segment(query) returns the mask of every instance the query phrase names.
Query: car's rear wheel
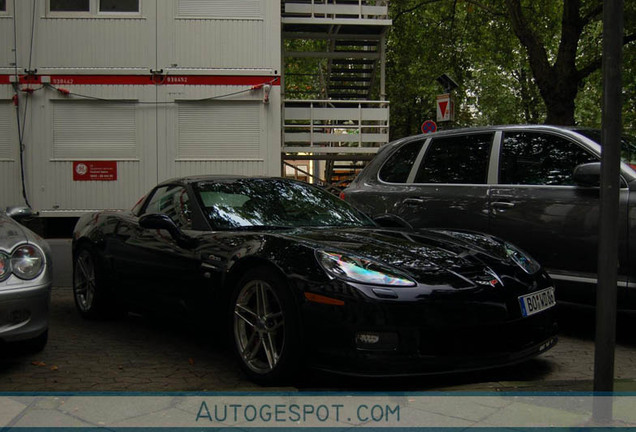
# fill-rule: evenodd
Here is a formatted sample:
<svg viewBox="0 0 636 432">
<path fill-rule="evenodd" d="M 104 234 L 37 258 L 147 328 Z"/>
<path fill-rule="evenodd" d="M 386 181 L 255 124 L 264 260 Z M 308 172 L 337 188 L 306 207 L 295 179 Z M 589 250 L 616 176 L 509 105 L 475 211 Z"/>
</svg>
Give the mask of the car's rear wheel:
<svg viewBox="0 0 636 432">
<path fill-rule="evenodd" d="M 101 318 L 107 315 L 109 303 L 107 298 L 108 294 L 105 289 L 94 253 L 88 248 L 82 247 L 76 255 L 73 268 L 73 289 L 75 302 L 77 309 L 82 317 L 90 319 L 97 318 Z"/>
<path fill-rule="evenodd" d="M 248 271 L 238 284 L 231 303 L 231 328 L 234 350 L 244 371 L 253 381 L 265 385 L 280 384 L 293 376 L 298 364 L 299 347 L 298 334 L 298 322 L 292 297 L 283 278 L 267 268 L 263 267 Z"/>
</svg>

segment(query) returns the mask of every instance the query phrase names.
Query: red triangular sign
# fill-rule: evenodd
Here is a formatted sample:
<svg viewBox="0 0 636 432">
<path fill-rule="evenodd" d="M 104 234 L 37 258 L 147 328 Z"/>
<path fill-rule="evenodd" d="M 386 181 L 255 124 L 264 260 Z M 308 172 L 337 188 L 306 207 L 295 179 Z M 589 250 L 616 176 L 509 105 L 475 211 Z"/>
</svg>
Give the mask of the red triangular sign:
<svg viewBox="0 0 636 432">
<path fill-rule="evenodd" d="M 448 101 L 440 101 L 439 104 L 442 118 L 446 116 L 446 110 L 448 105 Z"/>
</svg>

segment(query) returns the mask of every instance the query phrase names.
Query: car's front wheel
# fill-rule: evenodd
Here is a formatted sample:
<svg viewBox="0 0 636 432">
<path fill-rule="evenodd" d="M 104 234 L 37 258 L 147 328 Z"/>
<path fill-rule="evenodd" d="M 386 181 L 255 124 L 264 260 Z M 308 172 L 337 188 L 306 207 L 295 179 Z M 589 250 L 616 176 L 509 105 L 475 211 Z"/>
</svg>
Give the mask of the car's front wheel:
<svg viewBox="0 0 636 432">
<path fill-rule="evenodd" d="M 237 285 L 231 304 L 231 333 L 234 350 L 244 371 L 255 382 L 265 385 L 280 384 L 291 378 L 298 365 L 299 348 L 298 331 L 298 321 L 292 296 L 283 278 L 265 267 L 249 270 Z"/>
</svg>

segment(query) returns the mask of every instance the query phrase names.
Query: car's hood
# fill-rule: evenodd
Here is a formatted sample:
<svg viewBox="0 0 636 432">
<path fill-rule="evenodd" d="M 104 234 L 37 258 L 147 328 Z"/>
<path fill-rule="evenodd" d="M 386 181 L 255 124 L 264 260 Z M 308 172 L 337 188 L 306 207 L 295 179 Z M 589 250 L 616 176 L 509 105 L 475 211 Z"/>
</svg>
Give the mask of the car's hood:
<svg viewBox="0 0 636 432">
<path fill-rule="evenodd" d="M 487 235 L 469 232 L 455 232 L 428 230 L 418 231 L 407 231 L 396 229 L 353 228 L 349 229 L 326 229 L 301 229 L 278 234 L 295 240 L 306 242 L 315 248 L 350 253 L 387 264 L 408 272 L 416 276 L 453 273 L 472 279 L 482 276 L 488 278 L 492 273 L 491 269 L 503 266 L 516 266 L 507 256 L 502 241 Z"/>
</svg>

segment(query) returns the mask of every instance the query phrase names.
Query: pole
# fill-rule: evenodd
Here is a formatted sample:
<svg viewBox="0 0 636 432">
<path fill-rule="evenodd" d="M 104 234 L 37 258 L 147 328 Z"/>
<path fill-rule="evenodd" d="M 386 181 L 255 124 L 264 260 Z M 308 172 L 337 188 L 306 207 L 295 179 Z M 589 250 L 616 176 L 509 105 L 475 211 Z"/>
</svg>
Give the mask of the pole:
<svg viewBox="0 0 636 432">
<path fill-rule="evenodd" d="M 595 355 L 594 374 L 594 396 L 593 418 L 596 423 L 606 423 L 612 419 L 612 397 L 614 374 L 614 357 L 616 333 L 616 315 L 618 252 L 618 219 L 620 176 L 620 145 L 622 125 L 621 118 L 621 57 L 623 33 L 623 0 L 604 0 L 603 5 L 603 81 L 602 143 L 598 267 L 599 280 L 597 289 Z"/>
</svg>

